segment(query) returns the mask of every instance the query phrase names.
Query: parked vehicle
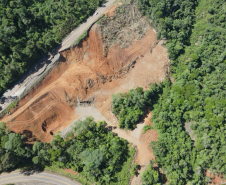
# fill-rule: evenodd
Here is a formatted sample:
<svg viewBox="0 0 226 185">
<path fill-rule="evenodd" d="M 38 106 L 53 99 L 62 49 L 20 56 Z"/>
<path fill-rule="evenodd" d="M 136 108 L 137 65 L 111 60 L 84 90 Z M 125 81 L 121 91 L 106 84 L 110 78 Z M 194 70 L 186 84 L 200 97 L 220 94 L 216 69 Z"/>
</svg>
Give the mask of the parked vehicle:
<svg viewBox="0 0 226 185">
<path fill-rule="evenodd" d="M 0 98 L 0 104 L 4 104 L 6 99 L 7 98 L 4 97 Z"/>
</svg>

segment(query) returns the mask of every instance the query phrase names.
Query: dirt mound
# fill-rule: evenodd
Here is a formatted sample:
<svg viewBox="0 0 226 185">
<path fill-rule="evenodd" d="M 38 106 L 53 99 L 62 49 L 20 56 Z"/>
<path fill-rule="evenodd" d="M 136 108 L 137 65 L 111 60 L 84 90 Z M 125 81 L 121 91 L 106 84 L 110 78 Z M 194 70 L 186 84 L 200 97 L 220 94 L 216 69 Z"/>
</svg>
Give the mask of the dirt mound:
<svg viewBox="0 0 226 185">
<path fill-rule="evenodd" d="M 65 124 L 67 124 L 67 121 L 71 119 L 72 121 L 74 118 L 74 108 L 69 106 L 66 101 L 59 98 L 57 92 L 56 94 L 57 89 L 55 90 L 50 89 L 48 92 L 38 93 L 33 99 L 29 101 L 24 105 L 20 107 L 19 103 L 19 109 L 10 116 L 8 116 L 3 119 L 7 124 L 11 130 L 25 134 L 26 137 L 30 137 L 29 141 L 34 141 L 35 139 L 43 141 L 49 141 L 52 137 L 51 135 L 54 133 Z M 65 116 L 68 119 L 64 119 Z"/>
</svg>

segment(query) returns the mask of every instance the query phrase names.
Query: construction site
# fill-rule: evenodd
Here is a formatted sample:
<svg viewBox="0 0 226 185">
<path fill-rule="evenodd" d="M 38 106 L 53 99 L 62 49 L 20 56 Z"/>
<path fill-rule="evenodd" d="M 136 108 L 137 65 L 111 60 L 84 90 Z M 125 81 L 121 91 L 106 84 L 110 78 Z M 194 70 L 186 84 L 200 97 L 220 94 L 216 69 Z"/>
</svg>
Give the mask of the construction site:
<svg viewBox="0 0 226 185">
<path fill-rule="evenodd" d="M 151 125 L 151 110 L 149 110 L 143 123 L 140 123 L 134 131 L 126 131 L 118 128 L 118 121 L 111 111 L 111 102 L 112 94 L 126 92 L 133 88 L 140 87 L 148 89 L 151 83 L 163 81 L 169 72 L 169 59 L 167 54 L 167 50 L 164 46 L 164 40 L 157 40 L 156 32 L 150 25 L 146 18 L 141 15 L 134 3 L 129 6 L 125 6 L 120 9 L 114 4 L 105 12 L 105 16 L 92 26 L 87 36 L 76 46 L 61 52 L 59 60 L 56 65 L 37 86 L 34 87 L 24 98 L 19 101 L 18 105 L 10 110 L 10 115 L 5 115 L 0 121 L 6 122 L 9 129 L 18 133 L 24 134 L 28 143 L 32 143 L 36 141 L 50 142 L 54 135 L 68 127 L 75 121 L 83 117 L 92 116 L 97 120 L 105 120 L 108 125 L 114 127 L 113 131 L 123 138 L 134 144 L 137 150 L 135 162 L 141 166 L 142 172 L 154 156 L 149 146 L 149 142 L 158 140 L 158 133 L 154 130 L 149 130 L 144 134 L 142 134 L 142 129 L 144 125 Z M 140 175 L 131 179 L 131 184 L 140 184 L 141 180 Z"/>
</svg>

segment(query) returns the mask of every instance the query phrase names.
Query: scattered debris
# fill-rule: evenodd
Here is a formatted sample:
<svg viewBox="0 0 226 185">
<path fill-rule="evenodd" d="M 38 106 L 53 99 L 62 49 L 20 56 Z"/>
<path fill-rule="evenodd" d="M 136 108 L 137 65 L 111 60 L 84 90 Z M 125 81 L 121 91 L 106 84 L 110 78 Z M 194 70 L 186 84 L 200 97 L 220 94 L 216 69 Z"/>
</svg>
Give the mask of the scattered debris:
<svg viewBox="0 0 226 185">
<path fill-rule="evenodd" d="M 132 3 L 125 4 L 121 6 L 116 8 L 115 13 L 113 16 L 106 16 L 101 19 L 99 23 L 100 23 L 102 35 L 102 39 L 104 43 L 104 53 L 111 45 L 115 44 L 119 44 L 121 48 L 126 48 L 132 45 L 133 42 L 142 38 L 150 28 L 150 24 L 146 18 L 142 16 L 141 12 L 139 11 L 136 3 L 132 1 Z"/>
</svg>

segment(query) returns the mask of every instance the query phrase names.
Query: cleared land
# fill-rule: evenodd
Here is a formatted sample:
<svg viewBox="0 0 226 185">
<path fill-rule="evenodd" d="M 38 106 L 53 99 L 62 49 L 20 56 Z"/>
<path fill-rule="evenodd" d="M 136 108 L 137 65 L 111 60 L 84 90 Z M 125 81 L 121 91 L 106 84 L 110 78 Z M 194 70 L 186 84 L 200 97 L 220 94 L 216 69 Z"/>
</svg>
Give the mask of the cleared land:
<svg viewBox="0 0 226 185">
<path fill-rule="evenodd" d="M 4 121 L 11 130 L 25 134 L 30 142 L 38 140 L 49 142 L 57 131 L 62 130 L 68 126 L 75 120 L 85 114 L 88 116 L 88 112 L 78 111 L 77 104 L 77 97 L 82 101 L 90 101 L 100 115 L 104 117 L 107 123 L 112 126 L 117 126 L 117 120 L 111 112 L 111 96 L 116 93 L 129 91 L 131 88 L 142 87 L 148 90 L 150 83 L 162 81 L 167 75 L 169 64 L 169 60 L 167 54 L 167 49 L 162 45 L 163 41 L 157 41 L 155 31 L 151 27 L 139 41 L 137 37 L 129 47 L 121 48 L 119 44 L 114 44 L 108 48 L 107 57 L 105 54 L 104 45 L 101 36 L 101 29 L 99 25 L 95 24 L 90 31 L 88 36 L 77 46 L 72 49 L 62 52 L 59 64 L 42 82 L 39 86 L 38 86 L 25 97 L 14 110 L 11 110 L 12 114 L 4 117 L 1 121 Z M 127 131 L 116 128 L 114 131 L 120 136 L 137 146 L 137 155 L 135 161 L 144 168 L 154 156 L 149 148 L 148 143 L 158 139 L 156 131 L 150 130 L 144 135 L 141 134 L 144 124 L 140 124 L 136 130 L 132 131 Z M 131 183 L 135 184 L 140 181 L 140 176 L 133 179 Z M 145 121 L 146 124 L 150 124 L 150 113 L 149 116 Z M 114 11 L 115 7 L 108 10 Z M 112 15 L 114 13 L 107 11 Z"/>
<path fill-rule="evenodd" d="M 141 86 L 147 89 L 151 83 L 161 81 L 165 77 L 168 63 L 167 50 L 159 42 L 150 53 L 150 49 L 157 40 L 154 32 L 151 28 L 142 39 L 136 42 L 129 48 L 120 49 L 116 44 L 110 47 L 107 57 L 103 57 L 103 52 L 102 41 L 99 35 L 99 29 L 95 25 L 90 32 L 88 38 L 78 46 L 62 53 L 63 56 L 58 67 L 51 72 L 43 82 L 24 98 L 15 109 L 10 116 L 6 116 L 1 120 L 6 122 L 10 129 L 16 132 L 24 133 L 28 136 L 44 141 L 50 141 L 53 134 L 69 125 L 76 117 L 74 109 L 77 99 L 77 94 L 82 100 L 95 98 L 95 105 L 102 114 L 108 119 L 110 119 L 111 95 L 114 93 L 125 92 L 132 88 Z M 130 66 L 133 61 L 137 61 L 134 65 Z"/>
</svg>

